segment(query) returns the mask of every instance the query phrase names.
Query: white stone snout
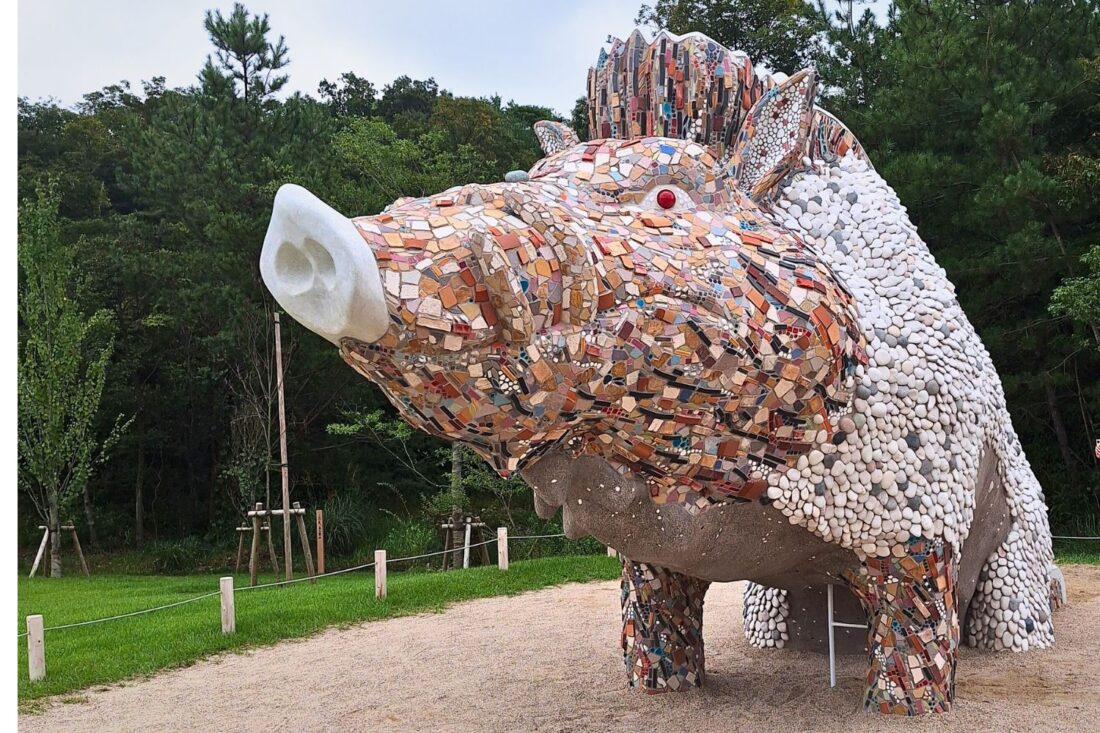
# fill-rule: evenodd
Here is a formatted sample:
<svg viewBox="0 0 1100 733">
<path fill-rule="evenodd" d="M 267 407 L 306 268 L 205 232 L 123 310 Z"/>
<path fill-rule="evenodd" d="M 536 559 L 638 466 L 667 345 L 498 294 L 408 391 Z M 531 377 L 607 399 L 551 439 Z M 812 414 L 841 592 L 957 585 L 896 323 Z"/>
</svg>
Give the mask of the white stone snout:
<svg viewBox="0 0 1100 733">
<path fill-rule="evenodd" d="M 305 327 L 338 345 L 342 337 L 350 337 L 366 342 L 374 342 L 383 336 L 390 324 L 378 266 L 370 248 L 358 232 L 354 224 L 301 186 L 286 183 L 277 192 L 260 259 L 261 276 L 273 296 L 286 312 Z"/>
</svg>

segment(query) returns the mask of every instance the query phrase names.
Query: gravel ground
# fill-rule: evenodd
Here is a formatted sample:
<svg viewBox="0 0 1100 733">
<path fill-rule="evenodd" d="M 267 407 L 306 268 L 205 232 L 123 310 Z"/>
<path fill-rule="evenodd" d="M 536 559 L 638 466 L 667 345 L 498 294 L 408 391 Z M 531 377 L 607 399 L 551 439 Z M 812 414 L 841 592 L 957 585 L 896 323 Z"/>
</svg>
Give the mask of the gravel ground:
<svg viewBox="0 0 1100 733">
<path fill-rule="evenodd" d="M 241 654 L 226 654 L 145 680 L 85 692 L 86 703 L 51 702 L 43 713 L 20 717 L 20 730 L 75 733 L 110 731 L 627 731 L 671 729 L 693 731 L 877 731 L 901 730 L 1094 731 L 1100 716 L 1100 680 L 1095 665 L 1100 649 L 1100 566 L 1065 566 L 1071 603 L 1056 614 L 1056 647 L 1021 655 L 963 650 L 958 670 L 957 703 L 953 713 L 922 720 L 904 720 L 863 713 L 860 707 L 864 659 L 854 656 L 838 660 L 838 688 L 828 689 L 827 658 L 817 654 L 750 649 L 740 630 L 742 583 L 712 585 L 706 602 L 707 687 L 682 694 L 646 696 L 627 689 L 618 645 L 619 603 L 617 582 L 574 584 L 513 597 L 476 600 L 443 612 L 368 623 Z"/>
</svg>

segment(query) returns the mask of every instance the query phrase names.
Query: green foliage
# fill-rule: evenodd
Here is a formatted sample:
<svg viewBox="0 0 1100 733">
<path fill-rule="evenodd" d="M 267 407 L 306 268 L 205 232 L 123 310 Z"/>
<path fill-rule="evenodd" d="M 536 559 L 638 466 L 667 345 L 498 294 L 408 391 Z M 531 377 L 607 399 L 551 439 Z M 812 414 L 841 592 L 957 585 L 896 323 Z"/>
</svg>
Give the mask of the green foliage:
<svg viewBox="0 0 1100 733">
<path fill-rule="evenodd" d="M 70 510 L 72 500 L 82 492 L 95 467 L 103 462 L 129 423 L 120 415 L 101 438 L 95 424 L 100 408 L 109 363 L 114 347 L 114 324 L 110 311 L 98 310 L 89 316 L 82 312 L 69 291 L 75 278 L 74 248 L 64 242 L 57 216 L 59 197 L 53 188 L 40 189 L 36 200 L 25 201 L 19 210 L 19 288 L 18 311 L 20 330 L 18 377 L 18 429 L 19 485 L 43 519 L 55 532 Z"/>
<path fill-rule="evenodd" d="M 322 506 L 324 513 L 324 526 L 326 550 L 335 555 L 349 554 L 359 546 L 366 535 L 370 505 L 363 501 L 362 496 L 352 492 L 339 492 L 334 494 L 326 499 Z"/>
<path fill-rule="evenodd" d="M 153 571 L 157 573 L 168 574 L 194 573 L 198 568 L 200 561 L 207 553 L 207 549 L 200 539 L 194 536 L 190 536 L 181 539 L 161 540 L 150 544 L 147 549 L 147 554 L 151 561 Z"/>
<path fill-rule="evenodd" d="M 398 515 L 392 512 L 387 512 L 392 521 L 381 542 L 381 548 L 387 550 L 388 556 L 393 558 L 414 557 L 425 554 L 434 550 L 437 543 L 437 533 L 431 525 L 418 518 Z M 409 563 L 403 563 L 402 567 L 409 567 Z M 425 560 L 416 564 L 425 564 Z"/>
<path fill-rule="evenodd" d="M 1100 349 L 1100 312 L 1100 245 L 1095 245 L 1080 258 L 1087 271 L 1086 275 L 1067 279 L 1064 283 L 1055 289 L 1051 301 L 1051 312 L 1057 315 L 1067 315 L 1075 321 L 1089 328 L 1092 332 L 1094 348 Z"/>
<path fill-rule="evenodd" d="M 53 219 L 37 204 L 21 211 L 20 252 L 64 297 L 69 350 L 81 359 L 43 360 L 31 380 L 68 370 L 98 399 L 84 434 L 110 437 L 115 415 L 135 415 L 135 426 L 119 436 L 111 463 L 92 465 L 87 484 L 108 547 L 137 546 L 142 536 L 230 538 L 245 503 L 278 488 L 278 466 L 272 449 L 270 302 L 256 264 L 275 193 L 284 182 L 300 183 L 347 215 L 375 214 L 400 197 L 431 195 L 455 185 L 499 180 L 507 170 L 528 168 L 540 155 L 530 124 L 553 115 L 549 108 L 451 94 L 429 79 L 368 80 L 349 71 L 319 85 L 318 98 L 284 92 L 290 54 L 266 19 L 239 6 L 205 16 L 213 52 L 191 88 L 169 89 L 162 78 L 92 91 L 72 110 L 50 101 L 18 101 L 20 199 L 53 180 Z M 869 16 L 858 0 L 813 7 L 800 0 L 660 0 L 641 10 L 641 19 L 680 32 L 698 29 L 787 73 L 815 60 L 823 79 L 823 104 L 853 127 L 958 288 L 959 298 L 999 368 L 1016 429 L 1047 494 L 1056 525 L 1098 513 L 1100 477 L 1091 453 L 1100 406 L 1100 353 L 1095 347 L 1099 165 L 1100 61 L 1096 0 L 1062 3 L 903 0 L 894 13 Z M 528 488 L 517 479 L 502 480 L 474 457 L 461 457 L 461 481 L 452 488 L 450 448 L 402 423 L 384 397 L 345 365 L 332 346 L 284 318 L 283 338 L 292 499 L 325 510 L 331 554 L 351 556 L 402 534 L 382 508 L 431 526 L 455 504 L 517 534 L 555 533 L 561 525 L 536 518 Z M 58 422 L 60 413 L 25 411 L 20 383 L 21 482 L 35 476 L 22 468 L 40 447 L 22 433 L 25 416 Z M 26 318 L 20 298 L 20 377 L 40 317 Z M 582 96 L 570 114 L 578 135 L 586 137 L 587 111 Z M 66 246 L 25 249 L 24 239 L 34 231 Z M 566 550 L 579 545 L 539 540 L 535 552 Z M 34 527 L 33 505 L 21 501 L 20 527 Z M 36 538 L 24 532 L 25 555 Z"/>
<path fill-rule="evenodd" d="M 884 177 L 892 183 L 937 259 L 958 289 L 959 300 L 980 334 L 1002 378 L 1010 413 L 1030 460 L 1046 490 L 1053 523 L 1066 523 L 1078 514 L 1100 512 L 1100 471 L 1093 457 L 1093 416 L 1100 413 L 1100 360 L 1095 349 L 1081 349 L 1082 336 L 1092 340 L 1087 317 L 1077 322 L 1049 316 L 1048 303 L 1066 277 L 1070 288 L 1054 296 L 1054 307 L 1068 314 L 1084 304 L 1072 296 L 1088 292 L 1088 285 L 1074 278 L 1081 258 L 1099 239 L 1098 204 L 1087 164 L 1072 164 L 1095 154 L 1100 80 L 1093 61 L 1100 53 L 1100 6 L 1096 2 L 1054 3 L 945 1 L 934 3 L 903 0 L 888 28 L 875 36 L 876 52 L 886 57 L 875 86 L 837 93 L 835 113 L 852 124 Z"/>
<path fill-rule="evenodd" d="M 825 27 L 812 6 L 802 0 L 655 0 L 654 5 L 642 4 L 635 20 L 637 24 L 670 30 L 674 34 L 701 32 L 731 48 L 746 52 L 754 63 L 762 63 L 775 70 L 791 73 L 804 67 L 814 58 L 817 37 Z"/>
<path fill-rule="evenodd" d="M 267 15 L 252 17 L 242 4 L 235 3 L 232 13 L 225 18 L 220 10 L 206 11 L 204 25 L 215 48 L 216 65 L 209 55 L 200 75 L 200 81 L 204 90 L 212 96 L 220 96 L 227 92 L 247 102 L 263 101 L 279 91 L 290 78 L 286 75 L 277 73 L 289 63 L 288 50 L 282 36 L 275 42 L 268 41 L 270 26 Z"/>
</svg>

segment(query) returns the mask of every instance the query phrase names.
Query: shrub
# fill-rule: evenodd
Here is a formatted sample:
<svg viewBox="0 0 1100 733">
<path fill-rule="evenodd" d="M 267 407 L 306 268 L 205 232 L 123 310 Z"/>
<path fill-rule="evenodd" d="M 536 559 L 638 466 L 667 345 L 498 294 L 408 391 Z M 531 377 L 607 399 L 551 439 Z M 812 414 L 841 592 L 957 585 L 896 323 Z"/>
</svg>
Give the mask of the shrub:
<svg viewBox="0 0 1100 733">
<path fill-rule="evenodd" d="M 411 517 L 399 517 L 391 513 L 392 522 L 382 541 L 383 548 L 387 550 L 388 556 L 392 558 L 412 557 L 424 554 L 432 551 L 435 540 L 435 536 L 430 526 Z"/>
<path fill-rule="evenodd" d="M 196 537 L 187 537 L 179 540 L 162 540 L 151 543 L 147 549 L 154 572 L 167 574 L 196 572 L 201 563 L 205 560 L 209 549 Z"/>
<path fill-rule="evenodd" d="M 367 505 L 357 493 L 347 492 L 333 495 L 323 503 L 326 550 L 332 554 L 349 555 L 355 551 L 366 533 L 368 509 Z"/>
</svg>

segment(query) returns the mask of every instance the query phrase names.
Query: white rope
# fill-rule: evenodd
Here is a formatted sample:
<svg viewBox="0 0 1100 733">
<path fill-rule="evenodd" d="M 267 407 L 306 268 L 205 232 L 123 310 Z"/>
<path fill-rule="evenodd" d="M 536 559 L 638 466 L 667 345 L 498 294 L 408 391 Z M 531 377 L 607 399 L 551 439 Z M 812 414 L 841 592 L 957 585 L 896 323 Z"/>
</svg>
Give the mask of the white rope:
<svg viewBox="0 0 1100 733">
<path fill-rule="evenodd" d="M 220 590 L 172 603 L 152 608 L 121 614 L 115 616 L 43 628 L 43 632 L 89 625 L 136 616 L 187 604 L 207 598 L 220 595 Z M 26 633 L 19 635 L 22 636 L 26 635 Z"/>
<path fill-rule="evenodd" d="M 282 580 L 254 586 L 247 586 L 235 589 L 235 592 L 239 592 L 292 584 L 320 578 L 328 577 L 373 567 L 375 563 L 370 561 L 370 563 L 334 571 L 320 575 L 306 576 L 290 580 Z"/>
<path fill-rule="evenodd" d="M 1060 536 L 1052 535 L 1052 539 L 1073 540 L 1100 540 L 1100 536 L 1091 537 L 1087 536 Z"/>
<path fill-rule="evenodd" d="M 173 603 L 109 617 L 43 628 L 43 632 L 96 624 L 145 614 L 187 604 L 215 596 L 220 595 L 220 590 Z M 290 580 L 284 580 L 252 586 L 247 586 L 234 589 L 237 593 L 315 580 L 373 567 L 375 562 L 364 564 L 327 573 L 321 575 L 307 576 Z M 398 562 L 414 560 L 457 552 L 457 548 L 418 555 L 387 560 L 387 565 Z M 519 536 L 509 537 L 512 540 L 555 538 L 565 537 L 565 533 L 555 534 Z M 497 542 L 496 537 L 482 542 L 469 545 L 470 549 Z M 17 639 L 27 636 L 28 632 L 17 634 Z"/>
<path fill-rule="evenodd" d="M 456 552 L 460 552 L 467 546 L 463 545 L 462 547 L 458 547 L 451 549 L 402 558 L 396 558 L 391 560 L 387 560 L 387 564 L 410 560 L 422 559 L 428 557 L 440 555 L 449 554 Z M 469 545 L 470 548 L 478 547 L 496 542 L 497 538 L 492 539 Z"/>
</svg>

